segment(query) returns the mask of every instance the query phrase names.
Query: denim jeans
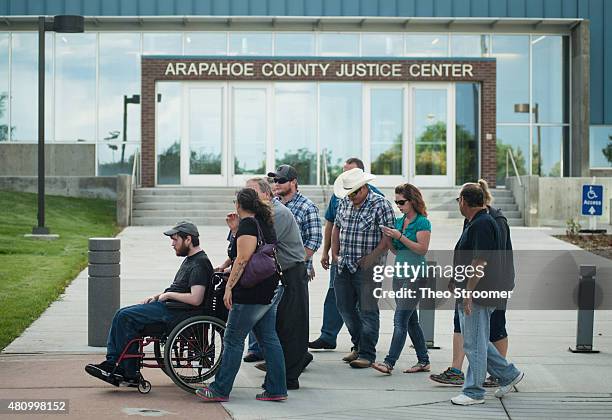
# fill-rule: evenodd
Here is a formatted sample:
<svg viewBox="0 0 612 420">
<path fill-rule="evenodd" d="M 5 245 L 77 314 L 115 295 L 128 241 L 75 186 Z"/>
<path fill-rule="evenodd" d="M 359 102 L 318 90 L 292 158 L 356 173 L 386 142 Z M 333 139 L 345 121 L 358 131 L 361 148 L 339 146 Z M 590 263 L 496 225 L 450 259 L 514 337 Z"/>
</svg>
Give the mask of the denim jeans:
<svg viewBox="0 0 612 420">
<path fill-rule="evenodd" d="M 376 357 L 376 346 L 379 336 L 379 313 L 378 304 L 373 295 L 373 291 L 376 286 L 373 278 L 371 269 L 367 270 L 358 269 L 355 273 L 350 273 L 346 267 L 342 272 L 337 273 L 334 286 L 336 297 L 337 307 L 350 334 L 353 345 L 358 349 L 359 357 L 374 362 Z"/>
<path fill-rule="evenodd" d="M 472 313 L 468 316 L 464 311 L 463 305 L 460 301 L 458 307 L 461 327 L 464 343 L 464 350 L 469 363 L 462 392 L 472 399 L 483 399 L 485 394 L 484 383 L 487 371 L 498 380 L 501 386 L 507 385 L 519 375 L 518 369 L 503 357 L 489 340 L 490 328 L 490 317 L 495 307 L 482 306 L 472 301 Z"/>
<path fill-rule="evenodd" d="M 220 395 L 228 397 L 231 392 L 235 378 L 241 365 L 245 339 L 249 331 L 253 330 L 262 347 L 267 368 L 266 381 L 266 391 L 274 395 L 287 395 L 284 359 L 282 349 L 275 329 L 277 307 L 283 293 L 283 286 L 278 286 L 271 303 L 267 305 L 255 304 L 233 304 L 229 314 L 223 341 L 224 346 L 221 363 L 214 382 L 210 384 L 209 388 Z"/>
<path fill-rule="evenodd" d="M 420 326 L 416 309 L 419 299 L 419 291 L 417 282 L 412 282 L 408 279 L 393 279 L 393 289 L 397 291 L 403 288 L 415 291 L 415 298 L 402 298 L 396 297 L 396 309 L 394 315 L 394 329 L 388 355 L 384 358 L 386 363 L 393 367 L 397 361 L 404 347 L 407 335 L 409 335 L 417 354 L 418 363 L 429 364 L 429 358 L 424 336 Z"/>
<path fill-rule="evenodd" d="M 260 347 L 253 331 L 250 331 L 248 335 L 248 348 L 247 353 L 251 354 L 251 353 L 260 357 L 262 356 L 261 348 Z"/>
<path fill-rule="evenodd" d="M 334 288 L 335 278 L 337 274 L 337 264 L 333 263 L 330 267 L 330 277 L 329 286 L 324 303 L 323 319 L 320 338 L 324 341 L 334 346 L 336 345 L 337 336 L 339 333 L 343 325 L 342 317 L 337 306 L 336 297 Z"/>
<path fill-rule="evenodd" d="M 107 352 L 106 359 L 114 363 L 116 363 L 126 345 L 133 339 L 139 336 L 144 327 L 149 324 L 161 323 L 169 323 L 173 321 L 177 315 L 181 315 L 179 311 L 168 309 L 164 303 L 156 301 L 150 303 L 133 305 L 119 309 L 115 314 L 112 322 L 107 341 Z M 121 365 L 125 371 L 127 377 L 132 377 L 136 376 L 138 369 L 138 359 L 133 358 L 122 361 Z M 132 354 L 138 352 L 138 345 L 134 343 L 129 350 Z"/>
</svg>

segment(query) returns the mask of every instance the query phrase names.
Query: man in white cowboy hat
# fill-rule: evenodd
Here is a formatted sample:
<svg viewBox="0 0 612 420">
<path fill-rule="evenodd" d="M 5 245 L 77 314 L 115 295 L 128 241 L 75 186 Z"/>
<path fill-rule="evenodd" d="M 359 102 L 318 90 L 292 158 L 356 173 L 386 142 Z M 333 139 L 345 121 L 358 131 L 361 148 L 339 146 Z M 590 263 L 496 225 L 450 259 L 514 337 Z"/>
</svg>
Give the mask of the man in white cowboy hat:
<svg viewBox="0 0 612 420">
<path fill-rule="evenodd" d="M 395 219 L 392 206 L 385 198 L 370 191 L 367 184 L 376 177 L 358 168 L 354 168 L 341 174 L 334 183 L 334 194 L 341 199 L 337 212 L 332 233 L 332 260 L 337 263 L 338 272 L 335 281 L 335 288 L 337 307 L 350 334 L 353 345 L 352 352 L 343 359 L 354 368 L 369 368 L 376 358 L 376 348 L 379 332 L 379 310 L 373 291 L 375 287 L 372 272 L 375 265 L 383 264 L 391 239 L 383 235 L 380 226 L 393 227 Z"/>
</svg>

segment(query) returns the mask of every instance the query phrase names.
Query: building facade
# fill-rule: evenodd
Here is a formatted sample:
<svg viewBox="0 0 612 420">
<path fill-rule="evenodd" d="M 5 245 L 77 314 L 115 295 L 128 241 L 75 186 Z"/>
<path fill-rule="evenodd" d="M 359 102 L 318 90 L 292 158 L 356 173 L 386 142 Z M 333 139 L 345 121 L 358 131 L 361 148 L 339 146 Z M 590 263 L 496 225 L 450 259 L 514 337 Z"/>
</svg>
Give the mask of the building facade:
<svg viewBox="0 0 612 420">
<path fill-rule="evenodd" d="M 141 169 L 143 185 L 240 186 L 246 177 L 263 174 L 284 162 L 297 167 L 301 184 L 318 185 L 332 183 L 346 157 L 361 156 L 382 187 L 409 181 L 421 186 L 448 187 L 483 177 L 500 186 L 507 173 L 550 177 L 608 175 L 612 165 L 612 83 L 604 79 L 612 67 L 612 29 L 603 26 L 607 16 L 612 21 L 612 5 L 600 0 L 564 0 L 542 1 L 513 0 L 313 1 L 284 0 L 172 1 L 0 1 L 0 175 L 36 175 L 37 44 L 36 19 L 39 15 L 82 14 L 87 18 L 85 34 L 46 33 L 46 136 L 50 175 L 109 175 L 132 172 L 135 160 Z"/>
</svg>

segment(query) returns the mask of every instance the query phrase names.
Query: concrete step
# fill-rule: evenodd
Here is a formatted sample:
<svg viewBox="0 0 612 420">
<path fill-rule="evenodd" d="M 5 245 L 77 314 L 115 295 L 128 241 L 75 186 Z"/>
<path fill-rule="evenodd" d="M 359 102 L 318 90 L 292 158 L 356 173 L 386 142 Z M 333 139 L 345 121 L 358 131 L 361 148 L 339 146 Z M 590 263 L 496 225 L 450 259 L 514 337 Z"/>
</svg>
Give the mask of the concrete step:
<svg viewBox="0 0 612 420">
<path fill-rule="evenodd" d="M 441 218 L 458 219 L 463 218 L 463 217 L 458 210 L 452 211 L 438 210 L 428 211 L 428 213 L 432 219 L 433 217 L 437 218 Z M 507 219 L 517 219 L 522 218 L 521 212 L 517 210 L 518 211 L 509 211 L 504 213 Z"/>
<path fill-rule="evenodd" d="M 452 202 L 454 203 L 443 204 L 436 206 L 427 207 L 433 211 L 458 211 L 458 206 L 456 202 Z M 493 207 L 501 209 L 504 213 L 511 211 L 518 211 L 519 209 L 517 204 L 501 204 L 501 205 L 494 201 Z"/>
</svg>

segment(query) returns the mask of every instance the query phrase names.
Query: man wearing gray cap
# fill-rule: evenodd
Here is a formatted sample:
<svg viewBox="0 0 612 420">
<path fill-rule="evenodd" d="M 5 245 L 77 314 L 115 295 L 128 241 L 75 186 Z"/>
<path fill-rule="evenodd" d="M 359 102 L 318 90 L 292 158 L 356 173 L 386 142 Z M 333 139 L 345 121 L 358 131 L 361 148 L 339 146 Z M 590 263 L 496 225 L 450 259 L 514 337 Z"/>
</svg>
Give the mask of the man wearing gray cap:
<svg viewBox="0 0 612 420">
<path fill-rule="evenodd" d="M 178 257 L 185 257 L 171 285 L 161 293 L 146 298 L 138 304 L 119 309 L 114 316 L 108 338 L 106 360 L 99 364 L 89 364 L 85 367 L 86 373 L 113 384 L 123 382 L 129 385 L 138 385 L 138 369 L 136 359 L 127 359 L 117 366 L 117 361 L 121 353 L 130 340 L 138 336 L 146 325 L 160 323 L 170 323 L 180 314 L 180 310 L 167 308 L 165 301 L 175 301 L 197 306 L 202 304 L 206 287 L 211 283 L 214 274 L 212 265 L 206 254 L 200 247 L 198 228 L 192 223 L 184 220 L 163 234 L 171 238 L 171 245 Z M 132 348 L 129 352 L 134 353 L 138 349 Z"/>
</svg>

